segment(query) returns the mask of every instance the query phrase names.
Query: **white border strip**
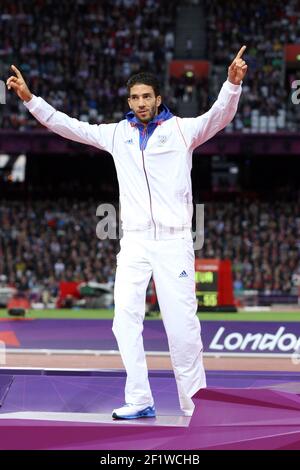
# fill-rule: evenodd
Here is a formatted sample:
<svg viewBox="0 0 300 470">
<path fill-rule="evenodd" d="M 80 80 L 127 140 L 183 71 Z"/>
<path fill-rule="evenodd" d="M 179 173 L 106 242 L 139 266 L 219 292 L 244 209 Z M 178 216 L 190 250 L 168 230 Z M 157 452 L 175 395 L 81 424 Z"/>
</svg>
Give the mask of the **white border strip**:
<svg viewBox="0 0 300 470">
<path fill-rule="evenodd" d="M 84 355 L 101 356 L 120 356 L 119 350 L 81 350 L 59 349 L 18 349 L 6 348 L 6 354 L 33 354 L 56 355 L 79 355 L 86 356 Z M 243 353 L 227 352 L 215 351 L 217 352 L 204 352 L 203 357 L 214 357 L 218 358 L 223 357 L 252 358 L 290 358 L 296 351 L 285 353 L 254 353 L 247 352 Z M 146 351 L 146 356 L 158 356 L 169 357 L 170 355 L 168 351 Z"/>
</svg>

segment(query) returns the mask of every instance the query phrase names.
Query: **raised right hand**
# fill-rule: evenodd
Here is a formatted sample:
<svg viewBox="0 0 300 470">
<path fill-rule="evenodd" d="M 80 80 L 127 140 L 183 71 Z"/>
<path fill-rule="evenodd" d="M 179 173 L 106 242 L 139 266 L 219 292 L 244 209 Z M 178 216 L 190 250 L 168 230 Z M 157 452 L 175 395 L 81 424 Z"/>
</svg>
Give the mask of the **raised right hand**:
<svg viewBox="0 0 300 470">
<path fill-rule="evenodd" d="M 10 76 L 7 81 L 6 84 L 9 90 L 12 88 L 16 93 L 19 97 L 22 100 L 26 102 L 30 101 L 32 97 L 33 96 L 28 87 L 20 71 L 13 65 L 11 65 L 11 69 L 15 72 L 16 76 Z"/>
</svg>

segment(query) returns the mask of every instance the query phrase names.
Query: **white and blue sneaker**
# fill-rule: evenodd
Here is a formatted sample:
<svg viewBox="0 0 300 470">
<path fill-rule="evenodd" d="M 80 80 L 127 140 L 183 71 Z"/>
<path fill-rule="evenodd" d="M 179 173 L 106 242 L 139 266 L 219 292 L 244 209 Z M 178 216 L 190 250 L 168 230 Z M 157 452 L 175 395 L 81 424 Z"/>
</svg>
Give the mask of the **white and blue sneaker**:
<svg viewBox="0 0 300 470">
<path fill-rule="evenodd" d="M 112 418 L 117 419 L 127 419 L 148 418 L 154 418 L 156 415 L 155 407 L 154 405 L 140 404 L 142 405 L 126 404 L 120 408 L 116 409 L 113 410 L 112 414 Z"/>
</svg>

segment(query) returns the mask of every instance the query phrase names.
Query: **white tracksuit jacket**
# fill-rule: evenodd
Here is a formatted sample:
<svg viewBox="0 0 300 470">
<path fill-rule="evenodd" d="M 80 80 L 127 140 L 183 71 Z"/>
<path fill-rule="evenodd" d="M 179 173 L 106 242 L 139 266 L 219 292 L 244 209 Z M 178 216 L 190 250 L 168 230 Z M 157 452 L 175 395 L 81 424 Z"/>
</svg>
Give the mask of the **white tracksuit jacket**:
<svg viewBox="0 0 300 470">
<path fill-rule="evenodd" d="M 179 118 L 174 116 L 158 125 L 148 141 L 145 150 L 141 152 L 139 130 L 126 119 L 112 124 L 91 125 L 77 120 L 57 111 L 40 97 L 33 97 L 31 101 L 24 103 L 30 112 L 45 126 L 54 132 L 66 138 L 102 149 L 112 154 L 116 168 L 120 193 L 122 227 L 124 231 L 143 231 L 144 235 L 148 233 L 150 238 L 162 238 L 165 232 L 172 233 L 185 229 L 191 229 L 192 211 L 192 193 L 191 182 L 192 154 L 194 149 L 212 137 L 229 123 L 235 115 L 242 86 L 233 85 L 227 80 L 221 90 L 217 100 L 208 112 L 196 118 Z"/>
<path fill-rule="evenodd" d="M 25 106 L 46 127 L 64 137 L 105 150 L 113 155 L 119 181 L 122 225 L 124 235 L 121 241 L 121 250 L 117 256 L 117 266 L 115 286 L 115 313 L 113 327 L 127 375 L 125 390 L 125 401 L 142 407 L 153 404 L 142 335 L 145 310 L 145 294 L 150 278 L 154 278 L 158 300 L 167 335 L 172 363 L 176 380 L 180 405 L 184 413 L 191 416 L 194 406 L 191 397 L 201 388 L 206 386 L 202 355 L 202 345 L 200 323 L 196 315 L 197 305 L 195 290 L 194 250 L 191 235 L 192 204 L 191 171 L 193 150 L 212 137 L 232 120 L 237 109 L 241 88 L 226 80 L 215 103 L 207 113 L 195 118 L 177 118 L 164 109 L 166 120 L 158 118 L 148 134 L 143 135 L 139 124 L 133 119 L 125 119 L 116 124 L 91 125 L 77 120 L 57 111 L 40 97 L 33 97 Z"/>
</svg>

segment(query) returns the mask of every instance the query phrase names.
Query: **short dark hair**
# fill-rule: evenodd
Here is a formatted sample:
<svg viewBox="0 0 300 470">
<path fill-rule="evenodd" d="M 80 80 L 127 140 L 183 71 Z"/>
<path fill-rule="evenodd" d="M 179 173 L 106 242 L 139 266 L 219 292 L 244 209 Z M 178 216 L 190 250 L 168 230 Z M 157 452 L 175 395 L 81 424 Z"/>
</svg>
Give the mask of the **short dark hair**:
<svg viewBox="0 0 300 470">
<path fill-rule="evenodd" d="M 146 72 L 141 72 L 130 77 L 128 81 L 127 82 L 127 87 L 128 93 L 130 96 L 130 91 L 133 86 L 137 84 L 142 84 L 147 85 L 152 87 L 154 92 L 155 96 L 159 96 L 160 94 L 160 85 L 158 80 L 154 74 Z"/>
</svg>

